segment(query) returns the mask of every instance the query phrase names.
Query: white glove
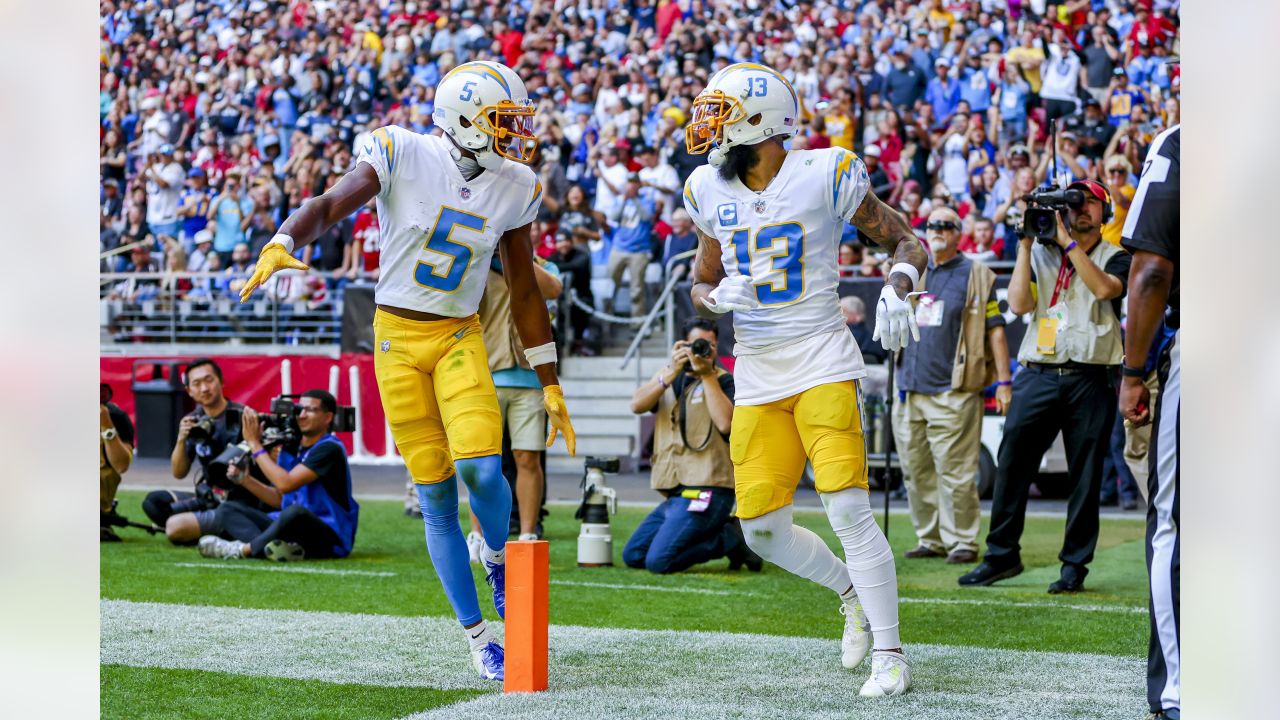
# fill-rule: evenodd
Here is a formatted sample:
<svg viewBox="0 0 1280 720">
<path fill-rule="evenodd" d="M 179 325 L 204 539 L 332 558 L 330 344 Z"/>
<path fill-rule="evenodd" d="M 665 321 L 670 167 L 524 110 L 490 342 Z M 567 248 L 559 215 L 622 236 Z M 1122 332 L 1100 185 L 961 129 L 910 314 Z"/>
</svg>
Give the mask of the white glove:
<svg viewBox="0 0 1280 720">
<path fill-rule="evenodd" d="M 900 298 L 892 285 L 886 284 L 882 290 L 877 305 L 875 326 L 872 339 L 881 341 L 885 350 L 891 352 L 903 349 L 909 344 L 908 330 L 912 339 L 919 343 L 919 331 L 913 307 L 909 301 L 910 296 L 923 294 L 919 292 L 909 293 L 906 298 Z"/>
<path fill-rule="evenodd" d="M 704 298 L 702 303 L 713 312 L 723 314 L 732 311 L 741 311 L 758 309 L 759 303 L 754 285 L 749 277 L 739 275 L 724 278 L 709 295 L 711 302 Z"/>
</svg>

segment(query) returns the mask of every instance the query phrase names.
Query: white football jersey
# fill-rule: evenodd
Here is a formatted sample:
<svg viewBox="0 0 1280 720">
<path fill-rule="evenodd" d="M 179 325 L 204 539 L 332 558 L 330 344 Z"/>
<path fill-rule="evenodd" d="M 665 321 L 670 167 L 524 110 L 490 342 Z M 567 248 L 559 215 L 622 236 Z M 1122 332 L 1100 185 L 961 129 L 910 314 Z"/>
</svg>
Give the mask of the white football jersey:
<svg viewBox="0 0 1280 720">
<path fill-rule="evenodd" d="M 846 326 L 838 305 L 838 247 L 846 219 L 853 215 L 870 189 L 870 181 L 864 164 L 855 154 L 839 148 L 791 151 L 771 183 L 760 194 L 750 190 L 736 177 L 725 182 L 714 167 L 701 166 L 690 175 L 684 190 L 684 206 L 702 233 L 719 241 L 726 275 L 751 277 L 760 306 L 757 310 L 734 312 L 736 403 L 759 404 L 787 397 L 820 384 L 866 376 L 861 355 Z"/>
<path fill-rule="evenodd" d="M 379 223 L 380 275 L 375 291 L 376 303 L 451 317 L 466 317 L 476 313 L 486 283 L 491 257 L 503 233 L 533 221 L 542 200 L 542 188 L 531 168 L 506 160 L 498 171 L 486 170 L 470 182 L 462 176 L 450 154 L 451 144 L 445 137 L 418 134 L 397 126 L 385 126 L 374 131 L 358 149 L 356 163 L 367 162 L 377 173 L 381 186 L 376 202 Z"/>
</svg>

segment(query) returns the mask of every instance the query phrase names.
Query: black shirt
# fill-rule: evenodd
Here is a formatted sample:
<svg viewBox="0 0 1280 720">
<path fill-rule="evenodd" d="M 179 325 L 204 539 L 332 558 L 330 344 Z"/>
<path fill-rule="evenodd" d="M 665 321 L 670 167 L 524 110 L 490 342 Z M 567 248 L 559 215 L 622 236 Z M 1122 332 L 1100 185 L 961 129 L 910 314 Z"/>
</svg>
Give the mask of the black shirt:
<svg viewBox="0 0 1280 720">
<path fill-rule="evenodd" d="M 197 481 L 209 479 L 209 463 L 214 459 L 229 445 L 238 443 L 243 439 L 240 424 L 244 406 L 236 402 L 228 401 L 225 410 L 213 419 L 212 437 L 196 439 L 189 435 L 185 443 L 186 456 L 198 463 L 200 471 Z M 252 493 L 240 486 L 233 486 L 218 479 L 215 484 L 230 488 L 225 499 L 239 501 L 254 507 L 261 507 L 261 503 Z M 208 417 L 202 407 L 197 407 L 189 416 L 199 420 Z"/>
<path fill-rule="evenodd" d="M 350 510 L 350 499 L 348 491 L 348 464 L 344 447 L 340 443 L 327 441 L 300 450 L 301 463 L 317 475 L 315 482 L 320 483 L 331 498 L 345 509 Z"/>
<path fill-rule="evenodd" d="M 1167 304 L 1175 313 L 1170 322 L 1170 327 L 1176 327 L 1176 313 L 1180 303 L 1179 280 L 1180 209 L 1180 124 L 1159 134 L 1152 144 L 1143 166 L 1141 178 L 1122 232 L 1122 247 L 1131 252 L 1147 251 L 1168 259 L 1174 264 L 1174 275 Z"/>
</svg>

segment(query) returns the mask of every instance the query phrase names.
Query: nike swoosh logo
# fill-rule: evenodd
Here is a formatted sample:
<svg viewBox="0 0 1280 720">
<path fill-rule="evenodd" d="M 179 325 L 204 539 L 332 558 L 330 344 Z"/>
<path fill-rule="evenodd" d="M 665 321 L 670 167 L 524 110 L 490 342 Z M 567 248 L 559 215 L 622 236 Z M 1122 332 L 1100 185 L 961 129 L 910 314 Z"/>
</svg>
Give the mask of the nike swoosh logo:
<svg viewBox="0 0 1280 720">
<path fill-rule="evenodd" d="M 462 339 L 462 338 L 466 332 L 465 328 L 452 335 L 457 339 Z"/>
</svg>

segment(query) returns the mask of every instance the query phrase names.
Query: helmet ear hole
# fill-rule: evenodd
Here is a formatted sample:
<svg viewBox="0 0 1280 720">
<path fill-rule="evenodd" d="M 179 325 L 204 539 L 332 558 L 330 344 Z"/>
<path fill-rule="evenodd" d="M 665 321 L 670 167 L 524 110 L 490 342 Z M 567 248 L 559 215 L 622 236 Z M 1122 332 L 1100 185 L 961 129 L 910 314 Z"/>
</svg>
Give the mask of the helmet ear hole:
<svg viewBox="0 0 1280 720">
<path fill-rule="evenodd" d="M 756 126 L 760 124 L 763 118 L 762 113 L 757 113 L 749 118 L 746 123 L 753 126 Z"/>
<path fill-rule="evenodd" d="M 464 116 L 459 115 L 459 124 L 464 128 L 470 128 L 473 124 Z"/>
</svg>

